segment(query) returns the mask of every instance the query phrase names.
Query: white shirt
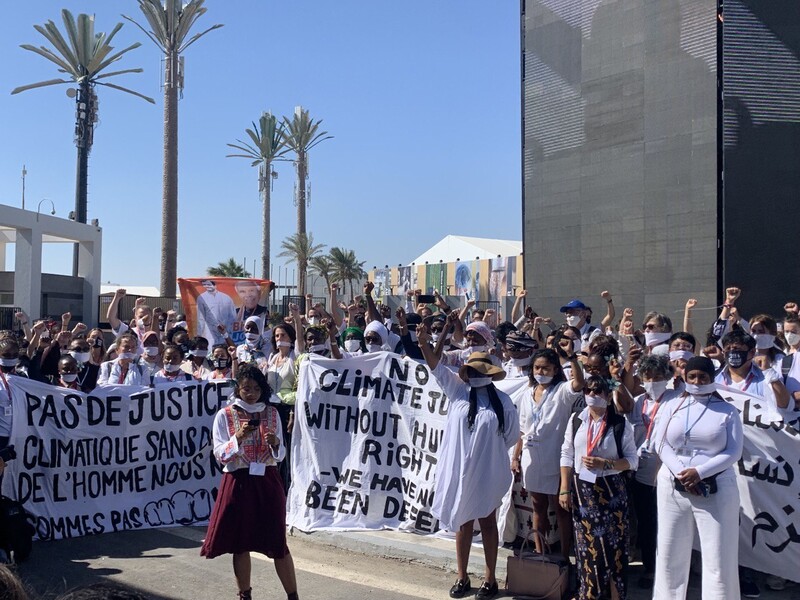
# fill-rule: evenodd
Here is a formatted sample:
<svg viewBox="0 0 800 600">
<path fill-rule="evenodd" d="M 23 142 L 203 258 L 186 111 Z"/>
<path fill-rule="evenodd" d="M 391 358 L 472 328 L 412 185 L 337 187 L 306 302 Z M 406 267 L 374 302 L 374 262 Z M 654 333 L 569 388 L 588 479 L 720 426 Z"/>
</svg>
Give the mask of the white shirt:
<svg viewBox="0 0 800 600">
<path fill-rule="evenodd" d="M 587 468 L 583 466 L 582 458 L 587 455 L 587 434 L 591 417 L 587 406 L 580 414 L 581 422 L 577 432 L 573 435 L 572 419 L 569 420 L 565 433 L 561 450 L 560 467 L 573 467 L 577 473 Z M 618 455 L 616 442 L 614 436 L 613 428 L 608 426 L 602 438 L 593 449 L 592 456 L 610 460 L 627 459 L 630 470 L 635 470 L 638 465 L 638 458 L 634 439 L 633 426 L 626 420 L 622 441 L 622 456 Z M 612 469 L 590 469 L 596 476 L 606 476 L 620 473 L 620 471 Z M 598 420 L 594 423 L 595 427 L 599 426 L 602 420 Z"/>
<path fill-rule="evenodd" d="M 633 425 L 635 442 L 639 456 L 639 461 L 635 476 L 636 481 L 655 487 L 657 475 L 661 465 L 661 461 L 653 449 L 653 442 L 658 419 L 664 417 L 668 418 L 670 409 L 669 402 L 675 398 L 680 396 L 682 389 L 678 391 L 667 389 L 657 401 L 645 393 L 635 397 L 633 409 L 624 416 Z"/>
<path fill-rule="evenodd" d="M 0 437 L 10 437 L 11 433 L 13 413 L 12 398 L 9 378 L 15 376 L 11 374 L 3 373 L 0 376 Z"/>
<path fill-rule="evenodd" d="M 124 379 L 120 382 L 120 377 L 122 373 L 122 368 L 119 362 L 119 358 L 114 360 L 105 362 L 100 365 L 96 387 L 120 385 L 149 385 L 149 381 L 144 381 L 141 370 L 136 362 L 130 362 L 127 369 Z"/>
</svg>

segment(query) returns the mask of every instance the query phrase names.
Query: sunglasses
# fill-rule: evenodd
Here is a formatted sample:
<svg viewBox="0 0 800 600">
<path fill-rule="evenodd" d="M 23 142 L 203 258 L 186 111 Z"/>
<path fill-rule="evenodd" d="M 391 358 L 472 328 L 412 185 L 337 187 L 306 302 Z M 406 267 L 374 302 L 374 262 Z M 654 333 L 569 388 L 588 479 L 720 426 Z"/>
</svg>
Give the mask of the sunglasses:
<svg viewBox="0 0 800 600">
<path fill-rule="evenodd" d="M 380 343 L 380 338 L 368 336 L 364 338 L 364 341 L 368 343 Z"/>
</svg>

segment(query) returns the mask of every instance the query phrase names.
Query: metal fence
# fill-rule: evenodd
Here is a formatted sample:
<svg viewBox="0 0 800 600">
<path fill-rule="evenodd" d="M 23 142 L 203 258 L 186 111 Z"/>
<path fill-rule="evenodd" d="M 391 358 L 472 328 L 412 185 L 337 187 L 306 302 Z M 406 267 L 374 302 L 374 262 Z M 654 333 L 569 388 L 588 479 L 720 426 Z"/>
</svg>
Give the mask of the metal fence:
<svg viewBox="0 0 800 600">
<path fill-rule="evenodd" d="M 16 331 L 21 329 L 21 323 L 14 318 L 14 314 L 21 309 L 17 307 L 0 307 L 0 330 L 11 330 Z"/>
<path fill-rule="evenodd" d="M 178 313 L 183 313 L 183 305 L 179 299 L 160 297 L 141 297 L 145 299 L 145 304 L 152 308 L 160 307 L 165 313 L 170 310 L 174 310 Z M 133 317 L 133 312 L 136 300 L 141 296 L 125 296 L 120 300 L 118 313 L 118 317 L 123 321 L 127 321 Z M 113 295 L 101 295 L 98 300 L 98 313 L 99 327 L 108 328 L 107 314 L 108 308 L 113 298 Z"/>
</svg>

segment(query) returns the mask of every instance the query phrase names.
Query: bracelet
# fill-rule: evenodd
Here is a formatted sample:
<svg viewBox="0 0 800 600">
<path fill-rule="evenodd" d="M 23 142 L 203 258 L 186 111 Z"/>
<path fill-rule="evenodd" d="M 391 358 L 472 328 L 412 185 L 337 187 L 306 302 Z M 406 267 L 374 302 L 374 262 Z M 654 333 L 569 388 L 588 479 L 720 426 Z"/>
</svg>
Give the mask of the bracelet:
<svg viewBox="0 0 800 600">
<path fill-rule="evenodd" d="M 606 460 L 604 462 L 604 468 L 607 470 L 613 470 L 613 465 L 612 461 Z"/>
<path fill-rule="evenodd" d="M 568 491 L 562 491 L 558 494 L 561 496 L 562 495 L 568 495 L 571 493 Z"/>
<path fill-rule="evenodd" d="M 608 303 L 610 304 L 613 303 L 613 299 L 608 299 L 607 302 Z"/>
</svg>

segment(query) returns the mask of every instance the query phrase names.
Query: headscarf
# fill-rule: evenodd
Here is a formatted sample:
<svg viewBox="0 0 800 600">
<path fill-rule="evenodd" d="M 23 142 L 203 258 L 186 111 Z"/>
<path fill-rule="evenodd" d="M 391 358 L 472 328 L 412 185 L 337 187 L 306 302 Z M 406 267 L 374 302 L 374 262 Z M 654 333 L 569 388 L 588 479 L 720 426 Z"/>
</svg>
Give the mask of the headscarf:
<svg viewBox="0 0 800 600">
<path fill-rule="evenodd" d="M 243 329 L 246 330 L 247 324 L 252 322 L 256 324 L 259 336 L 263 335 L 263 331 L 264 325 L 263 320 L 258 316 L 250 316 L 245 320 L 243 325 Z"/>
<path fill-rule="evenodd" d="M 490 346 L 494 344 L 494 339 L 491 330 L 485 322 L 481 321 L 473 321 L 467 325 L 466 330 L 467 332 L 474 331 L 480 335 L 484 339 L 485 343 Z"/>
<path fill-rule="evenodd" d="M 345 341 L 348 337 L 348 336 L 352 334 L 352 336 L 362 342 L 364 338 L 364 332 L 360 328 L 356 327 L 347 327 L 342 333 L 342 341 Z"/>
<path fill-rule="evenodd" d="M 511 351 L 521 352 L 528 351 L 532 351 L 538 349 L 538 342 L 525 332 L 519 331 L 510 331 L 506 337 L 506 348 Z"/>
<path fill-rule="evenodd" d="M 364 332 L 364 336 L 371 332 L 377 334 L 381 339 L 383 348 L 387 350 L 393 350 L 389 346 L 389 332 L 385 326 L 379 321 L 375 320 L 368 323 Z"/>
</svg>

